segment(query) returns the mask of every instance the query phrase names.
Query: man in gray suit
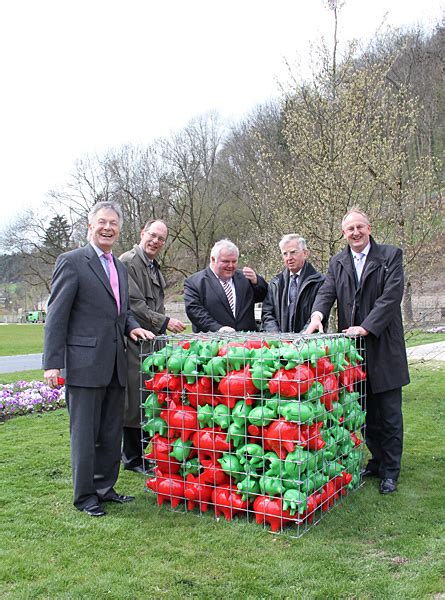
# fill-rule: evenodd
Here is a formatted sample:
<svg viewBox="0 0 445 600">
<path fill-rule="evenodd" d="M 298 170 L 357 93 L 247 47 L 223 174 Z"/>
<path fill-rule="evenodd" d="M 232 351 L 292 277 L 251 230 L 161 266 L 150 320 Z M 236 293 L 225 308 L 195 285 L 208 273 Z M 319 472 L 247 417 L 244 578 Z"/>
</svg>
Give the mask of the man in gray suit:
<svg viewBox="0 0 445 600">
<path fill-rule="evenodd" d="M 124 266 L 111 253 L 113 244 L 118 238 L 122 222 L 122 214 L 119 206 L 112 202 L 98 202 L 88 216 L 88 245 L 60 255 L 55 266 L 45 328 L 43 365 L 45 381 L 52 387 L 56 387 L 61 368 L 65 370 L 66 396 L 70 419 L 71 460 L 74 491 L 74 504 L 79 510 L 96 517 L 106 514 L 101 502 L 129 503 L 134 497 L 119 494 L 113 489 L 119 473 L 122 427 L 127 371 L 125 336 L 129 338 L 128 343 L 136 343 L 138 338 L 151 339 L 155 336 L 141 327 L 129 310 L 127 274 Z"/>
</svg>

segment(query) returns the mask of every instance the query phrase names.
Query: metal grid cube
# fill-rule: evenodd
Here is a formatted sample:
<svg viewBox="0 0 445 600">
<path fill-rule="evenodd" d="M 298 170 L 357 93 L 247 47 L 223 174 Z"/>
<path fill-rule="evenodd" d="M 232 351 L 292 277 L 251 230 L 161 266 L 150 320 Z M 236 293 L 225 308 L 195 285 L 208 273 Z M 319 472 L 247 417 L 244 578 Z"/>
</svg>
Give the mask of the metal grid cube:
<svg viewBox="0 0 445 600">
<path fill-rule="evenodd" d="M 366 375 L 363 340 L 340 334 L 320 335 L 216 333 L 186 335 L 160 336 L 153 342 L 144 342 L 141 347 L 141 417 L 144 469 L 150 473 L 145 486 L 156 494 L 159 506 L 167 502 L 173 509 L 192 510 L 202 514 L 212 509 L 217 518 L 223 515 L 228 521 L 237 515 L 253 520 L 274 532 L 284 532 L 295 537 L 301 536 L 348 493 L 360 487 L 364 455 Z"/>
</svg>

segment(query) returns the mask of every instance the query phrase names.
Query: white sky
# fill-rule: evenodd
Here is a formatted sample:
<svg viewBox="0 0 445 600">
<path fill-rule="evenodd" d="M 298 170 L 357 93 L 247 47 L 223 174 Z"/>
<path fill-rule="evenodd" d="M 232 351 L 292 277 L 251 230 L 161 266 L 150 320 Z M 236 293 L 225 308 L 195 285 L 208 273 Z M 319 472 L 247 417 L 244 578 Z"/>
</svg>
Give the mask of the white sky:
<svg viewBox="0 0 445 600">
<path fill-rule="evenodd" d="M 257 104 L 279 95 L 277 81 L 286 81 L 284 58 L 294 61 L 298 53 L 303 64 L 309 44 L 322 35 L 330 36 L 332 19 L 322 0 L 6 0 L 0 7 L 0 75 L 1 79 L 0 110 L 0 230 L 27 206 L 37 207 L 44 201 L 46 192 L 66 182 L 75 160 L 88 153 L 98 152 L 127 143 L 148 144 L 156 138 L 179 130 L 194 116 L 215 110 L 225 119 L 239 120 Z M 420 25 L 430 29 L 443 19 L 445 0 L 347 0 L 340 18 L 340 39 L 365 38 L 375 32 L 386 16 L 385 23 L 393 26 Z"/>
</svg>

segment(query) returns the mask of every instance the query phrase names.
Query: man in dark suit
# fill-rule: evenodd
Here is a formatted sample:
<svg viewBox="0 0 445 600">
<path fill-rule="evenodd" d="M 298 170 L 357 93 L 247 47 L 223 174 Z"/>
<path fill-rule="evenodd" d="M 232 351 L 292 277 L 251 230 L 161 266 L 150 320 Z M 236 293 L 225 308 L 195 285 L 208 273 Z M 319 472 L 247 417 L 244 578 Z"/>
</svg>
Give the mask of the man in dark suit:
<svg viewBox="0 0 445 600">
<path fill-rule="evenodd" d="M 98 517 L 106 514 L 100 502 L 108 501 L 122 503 L 132 501 L 133 497 L 118 494 L 113 488 L 119 472 L 123 416 L 127 367 L 125 336 L 129 337 L 129 343 L 136 343 L 138 338 L 151 339 L 155 336 L 140 327 L 128 308 L 128 286 L 126 269 L 111 253 L 113 244 L 117 240 L 122 222 L 122 214 L 119 206 L 111 202 L 98 202 L 89 213 L 88 238 L 90 242 L 87 246 L 60 255 L 56 261 L 45 327 L 43 364 L 45 381 L 52 387 L 56 386 L 61 369 L 65 369 L 66 396 L 70 419 L 71 456 L 75 507 L 89 515 Z"/>
<path fill-rule="evenodd" d="M 194 274 L 186 279 L 184 285 L 184 297 L 186 312 L 192 324 L 194 332 L 210 332 L 257 331 L 254 313 L 254 303 L 263 301 L 267 292 L 267 284 L 265 280 L 249 267 L 244 267 L 241 271 L 237 269 L 239 253 L 237 246 L 228 240 L 221 240 L 215 244 L 211 251 L 210 264 L 207 268 Z"/>
<path fill-rule="evenodd" d="M 380 477 L 380 491 L 383 495 L 396 491 L 400 469 L 403 445 L 402 394 L 401 388 L 409 383 L 409 376 L 402 319 L 400 306 L 404 289 L 402 251 L 394 246 L 377 244 L 371 236 L 371 227 L 367 215 L 358 208 L 353 208 L 342 219 L 342 232 L 349 246 L 331 259 L 325 282 L 318 293 L 314 303 L 312 318 L 306 333 L 323 330 L 321 320 L 329 311 L 336 299 L 338 307 L 338 329 L 348 334 L 363 336 L 365 340 L 367 367 L 367 395 L 366 442 L 372 457 L 362 475 Z"/>
<path fill-rule="evenodd" d="M 316 271 L 312 264 L 308 260 L 309 252 L 304 238 L 296 234 L 287 234 L 280 240 L 279 245 L 285 266 L 285 268 L 269 282 L 267 295 L 262 306 L 262 327 L 264 331 L 277 333 L 284 332 L 298 333 L 306 326 L 311 316 L 312 306 L 318 291 L 324 280 L 323 275 Z"/>
</svg>

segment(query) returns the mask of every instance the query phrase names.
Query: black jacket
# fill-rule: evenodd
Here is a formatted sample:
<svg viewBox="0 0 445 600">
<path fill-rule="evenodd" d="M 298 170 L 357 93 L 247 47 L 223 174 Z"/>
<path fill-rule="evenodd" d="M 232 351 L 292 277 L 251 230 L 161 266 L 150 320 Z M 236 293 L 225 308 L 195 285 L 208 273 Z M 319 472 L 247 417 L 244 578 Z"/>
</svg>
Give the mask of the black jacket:
<svg viewBox="0 0 445 600">
<path fill-rule="evenodd" d="M 368 379 L 375 394 L 398 388 L 409 383 L 409 376 L 400 303 L 401 304 L 404 288 L 404 278 L 402 258 L 402 251 L 394 246 L 377 244 L 371 236 L 371 248 L 366 260 L 359 285 L 356 284 L 355 271 L 352 261 L 349 246 L 331 259 L 325 281 L 318 294 L 313 307 L 313 311 L 319 311 L 324 315 L 329 312 L 333 304 L 337 299 L 338 321 L 338 330 L 341 331 L 352 325 L 360 325 L 370 333 L 365 337 Z"/>
<path fill-rule="evenodd" d="M 317 272 L 310 262 L 306 261 L 302 269 L 299 280 L 297 301 L 296 303 L 292 327 L 290 331 L 289 325 L 288 304 L 288 292 L 290 277 L 289 269 L 286 268 L 269 282 L 268 294 L 262 305 L 262 330 L 272 332 L 293 332 L 297 333 L 301 331 L 310 319 L 312 311 L 312 306 L 318 291 L 324 281 L 324 276 Z"/>
<path fill-rule="evenodd" d="M 216 332 L 223 326 L 229 326 L 238 331 L 257 331 L 254 313 L 254 304 L 263 300 L 267 292 L 267 282 L 257 274 L 257 284 L 253 285 L 243 274 L 241 270 L 237 270 L 233 277 L 236 293 L 236 312 L 235 317 L 231 310 L 225 293 L 220 283 L 210 268 L 207 268 L 192 275 L 184 281 L 184 298 L 186 313 L 192 324 L 194 332 Z"/>
</svg>

